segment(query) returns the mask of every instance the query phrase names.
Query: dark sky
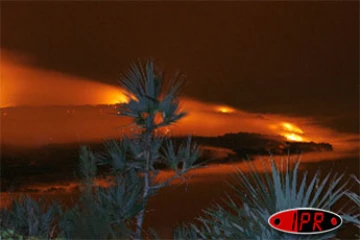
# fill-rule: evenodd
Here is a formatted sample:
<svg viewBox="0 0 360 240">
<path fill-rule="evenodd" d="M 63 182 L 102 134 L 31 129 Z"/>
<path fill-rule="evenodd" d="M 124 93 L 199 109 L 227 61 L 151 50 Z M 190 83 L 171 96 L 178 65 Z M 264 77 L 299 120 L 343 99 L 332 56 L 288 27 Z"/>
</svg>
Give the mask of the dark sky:
<svg viewBox="0 0 360 240">
<path fill-rule="evenodd" d="M 105 82 L 114 83 L 118 73 L 124 70 L 130 63 L 139 58 L 153 57 L 169 72 L 177 68 L 187 74 L 190 83 L 183 94 L 197 99 L 225 104 L 249 111 L 279 113 L 318 117 L 329 125 L 340 130 L 358 132 L 359 123 L 359 5 L 358 1 L 348 2 L 200 2 L 195 3 L 185 2 L 87 2 L 1 2 L 1 48 L 27 54 L 36 58 L 38 66 Z"/>
</svg>

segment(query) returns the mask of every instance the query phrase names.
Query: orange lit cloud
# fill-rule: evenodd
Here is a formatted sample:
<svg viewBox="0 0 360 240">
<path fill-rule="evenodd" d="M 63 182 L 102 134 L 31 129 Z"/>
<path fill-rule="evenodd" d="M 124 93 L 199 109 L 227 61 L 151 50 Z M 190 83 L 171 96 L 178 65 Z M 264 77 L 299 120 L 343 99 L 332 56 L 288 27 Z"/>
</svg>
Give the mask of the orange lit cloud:
<svg viewBox="0 0 360 240">
<path fill-rule="evenodd" d="M 1 135 L 1 141 L 11 144 L 30 145 L 39 145 L 51 143 L 62 143 L 78 141 L 92 141 L 116 137 L 127 132 L 122 127 L 129 123 L 129 119 L 125 119 L 114 115 L 114 106 L 82 107 L 74 107 L 74 105 L 89 105 L 110 104 L 126 101 L 125 96 L 121 88 L 61 73 L 36 68 L 23 63 L 18 63 L 16 58 L 11 58 L 11 54 L 2 52 L 1 73 L 1 120 L 2 124 Z M 190 134 L 204 136 L 218 136 L 226 133 L 249 132 L 271 135 L 280 135 L 291 141 L 301 141 L 330 142 L 337 150 L 358 147 L 358 136 L 354 134 L 341 133 L 319 125 L 312 118 L 292 117 L 276 114 L 263 114 L 247 112 L 230 106 L 202 102 L 198 100 L 187 98 L 180 98 L 181 106 L 189 114 L 177 124 L 164 130 L 170 135 L 185 135 Z M 59 105 L 64 107 L 25 108 L 4 108 L 8 106 L 20 106 L 22 105 L 36 106 Z"/>
<path fill-rule="evenodd" d="M 78 77 L 68 75 L 59 72 L 41 69 L 29 65 L 31 59 L 23 56 L 17 55 L 2 49 L 1 54 L 1 79 L 0 102 L 0 107 L 17 106 L 27 105 L 28 106 L 63 105 L 110 104 L 126 101 L 126 98 L 121 89 L 113 86 Z"/>
<path fill-rule="evenodd" d="M 358 147 L 358 135 L 355 134 L 343 133 L 321 126 L 313 118 L 299 117 L 290 117 L 285 115 L 275 114 L 263 114 L 247 112 L 242 110 L 229 107 L 232 111 L 226 114 L 219 110 L 219 106 L 213 104 L 205 103 L 193 99 L 183 98 L 182 102 L 185 110 L 189 112 L 189 116 L 182 120 L 181 124 L 173 126 L 172 130 L 174 134 L 181 134 L 182 132 L 191 133 L 195 135 L 208 136 L 215 136 L 233 132 L 251 132 L 272 135 L 280 135 L 291 141 L 303 141 L 328 142 L 332 144 L 335 149 L 352 149 Z"/>
</svg>

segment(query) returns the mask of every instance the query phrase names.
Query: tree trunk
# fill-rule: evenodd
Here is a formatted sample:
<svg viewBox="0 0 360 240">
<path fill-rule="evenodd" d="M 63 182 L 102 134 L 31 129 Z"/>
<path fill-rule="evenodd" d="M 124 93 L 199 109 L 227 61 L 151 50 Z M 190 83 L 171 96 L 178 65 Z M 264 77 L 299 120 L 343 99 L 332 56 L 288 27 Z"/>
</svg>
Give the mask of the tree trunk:
<svg viewBox="0 0 360 240">
<path fill-rule="evenodd" d="M 143 207 L 139 214 L 138 213 L 137 220 L 136 239 L 140 240 L 141 238 L 142 240 L 142 228 L 144 220 L 146 208 L 147 206 L 147 200 L 151 184 L 150 179 L 150 175 L 149 170 L 150 172 L 151 157 L 152 159 L 151 152 L 151 145 L 152 131 L 148 130 L 145 130 L 145 152 L 146 163 L 144 175 L 144 190 L 142 199 L 143 201 Z"/>
<path fill-rule="evenodd" d="M 148 172 L 144 174 L 144 181 L 145 183 L 143 195 L 143 207 L 139 214 L 138 213 L 137 220 L 136 239 L 140 240 L 141 238 L 142 240 L 142 227 L 145 215 L 145 212 L 147 204 L 147 199 L 149 191 L 149 174 Z"/>
</svg>

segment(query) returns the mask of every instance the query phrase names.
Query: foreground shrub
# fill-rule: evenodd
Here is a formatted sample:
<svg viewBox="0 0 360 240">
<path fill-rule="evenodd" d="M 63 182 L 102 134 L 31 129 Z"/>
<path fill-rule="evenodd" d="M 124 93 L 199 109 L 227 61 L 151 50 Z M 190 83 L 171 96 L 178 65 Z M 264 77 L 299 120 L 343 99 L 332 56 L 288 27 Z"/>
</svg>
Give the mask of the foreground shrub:
<svg viewBox="0 0 360 240">
<path fill-rule="evenodd" d="M 1 223 L 0 227 L 1 231 L 0 231 L 2 239 L 35 239 L 37 238 L 46 239 L 54 237 L 56 230 L 56 214 L 55 207 L 51 206 L 46 208 L 45 206 L 45 202 L 41 200 L 40 201 L 36 201 L 29 197 L 25 196 L 13 202 L 10 208 L 8 209 L 5 208 L 1 210 L 0 219 Z"/>
<path fill-rule="evenodd" d="M 357 238 L 360 238 L 360 198 L 359 194 L 354 192 L 348 191 L 347 193 L 346 191 L 346 196 L 353 202 L 355 206 L 346 211 L 349 213 L 342 215 L 343 219 L 355 225 L 359 230 L 357 235 Z M 360 184 L 360 181 L 356 176 L 352 176 L 355 181 L 356 186 L 359 191 Z"/>
<path fill-rule="evenodd" d="M 329 172 L 324 178 L 320 178 L 319 171 L 311 179 L 307 180 L 307 172 L 304 173 L 301 179 L 298 179 L 298 172 L 300 161 L 297 161 L 292 169 L 289 168 L 290 161 L 286 160 L 286 168 L 276 167 L 274 160 L 270 159 L 271 172 L 266 171 L 265 162 L 263 162 L 264 168 L 264 173 L 259 172 L 252 163 L 249 162 L 250 172 L 246 173 L 240 170 L 234 175 L 234 181 L 231 185 L 235 192 L 233 197 L 228 196 L 223 205 L 217 204 L 212 208 L 204 211 L 204 216 L 199 218 L 200 224 L 192 224 L 178 228 L 174 233 L 174 238 L 179 239 L 192 239 L 196 238 L 207 239 L 328 239 L 336 236 L 336 231 L 321 234 L 306 236 L 283 233 L 275 230 L 270 227 L 268 223 L 268 218 L 276 212 L 290 208 L 301 207 L 310 207 L 331 210 L 336 202 L 345 195 L 346 191 L 345 189 L 347 182 L 342 184 L 343 175 L 339 175 Z"/>
<path fill-rule="evenodd" d="M 133 170 L 128 171 L 114 176 L 109 182 L 110 187 L 99 187 L 95 185 L 95 179 L 97 171 L 97 164 L 95 156 L 87 147 L 82 147 L 80 153 L 80 172 L 82 181 L 80 188 L 82 194 L 77 204 L 73 207 L 65 211 L 60 210 L 60 216 L 59 227 L 60 229 L 59 236 L 66 239 L 120 239 L 133 237 L 133 225 L 134 217 L 138 214 L 142 207 L 139 197 L 141 193 L 141 183 L 139 178 Z"/>
</svg>

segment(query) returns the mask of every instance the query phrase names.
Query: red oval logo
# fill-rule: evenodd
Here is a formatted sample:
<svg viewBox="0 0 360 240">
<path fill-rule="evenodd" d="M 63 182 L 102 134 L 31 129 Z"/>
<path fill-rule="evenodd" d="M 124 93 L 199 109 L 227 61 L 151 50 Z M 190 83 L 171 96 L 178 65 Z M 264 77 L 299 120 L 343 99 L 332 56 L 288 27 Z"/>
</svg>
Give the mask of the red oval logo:
<svg viewBox="0 0 360 240">
<path fill-rule="evenodd" d="M 269 225 L 273 228 L 279 231 L 288 233 L 297 234 L 318 234 L 327 232 L 332 231 L 340 227 L 343 221 L 341 217 L 337 214 L 326 210 L 314 208 L 295 208 L 278 212 L 270 216 L 268 220 Z"/>
</svg>

